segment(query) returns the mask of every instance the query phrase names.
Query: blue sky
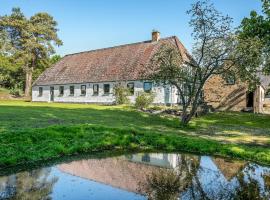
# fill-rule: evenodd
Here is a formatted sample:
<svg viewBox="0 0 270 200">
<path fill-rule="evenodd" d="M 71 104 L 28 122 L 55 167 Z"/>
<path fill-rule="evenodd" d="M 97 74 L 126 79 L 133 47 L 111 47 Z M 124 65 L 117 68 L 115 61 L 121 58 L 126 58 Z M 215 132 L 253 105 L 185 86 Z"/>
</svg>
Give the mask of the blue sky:
<svg viewBox="0 0 270 200">
<path fill-rule="evenodd" d="M 56 48 L 56 52 L 61 55 L 94 49 L 108 47 L 123 44 L 142 41 L 150 39 L 152 29 L 158 29 L 161 33 L 161 37 L 165 37 L 173 35 L 178 36 L 185 46 L 190 50 L 192 46 L 191 31 L 188 24 L 189 18 L 185 11 L 190 8 L 190 4 L 195 0 L 0 0 L 0 15 L 9 14 L 13 7 L 20 7 L 27 17 L 39 12 L 47 12 L 53 16 L 58 23 L 59 33 L 58 33 L 64 44 L 63 46 Z M 261 11 L 261 4 L 260 0 L 212 0 L 218 10 L 230 16 L 234 19 L 234 26 L 238 26 L 243 17 L 248 15 L 251 10 Z"/>
</svg>

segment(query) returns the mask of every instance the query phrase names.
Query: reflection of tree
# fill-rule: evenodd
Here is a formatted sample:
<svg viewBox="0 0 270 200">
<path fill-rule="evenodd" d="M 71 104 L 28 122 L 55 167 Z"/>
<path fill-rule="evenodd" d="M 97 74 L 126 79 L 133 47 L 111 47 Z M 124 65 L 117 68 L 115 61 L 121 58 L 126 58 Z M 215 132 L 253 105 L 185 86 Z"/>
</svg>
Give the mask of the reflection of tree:
<svg viewBox="0 0 270 200">
<path fill-rule="evenodd" d="M 237 200 L 268 200 L 270 199 L 270 195 L 269 192 L 264 192 L 270 189 L 264 188 L 267 190 L 260 190 L 260 186 L 258 181 L 253 179 L 249 173 L 242 172 L 238 174 L 237 177 L 239 183 L 239 187 L 237 188 L 236 193 L 234 199 Z M 255 171 L 254 166 L 249 166 L 249 171 Z M 265 183 L 266 185 L 266 181 L 264 178 Z M 265 177 L 263 176 L 262 176 L 263 178 Z"/>
<path fill-rule="evenodd" d="M 151 173 L 151 174 L 147 176 L 147 180 L 145 184 L 141 183 L 140 187 L 140 191 L 145 193 L 149 199 L 160 200 L 173 200 L 178 199 L 180 193 L 186 189 L 191 183 L 193 177 L 196 173 L 199 166 L 199 160 L 197 156 L 178 155 L 178 164 L 175 169 L 171 169 L 159 168 Z"/>
<path fill-rule="evenodd" d="M 259 170 L 257 165 L 247 165 L 243 171 L 243 165 L 240 163 L 228 162 L 219 160 L 219 164 L 223 164 L 227 167 L 222 166 L 222 170 L 218 168 L 218 171 L 205 168 L 200 166 L 200 160 L 198 157 L 194 157 L 183 155 L 178 155 L 178 163 L 176 168 L 170 169 L 158 168 L 147 177 L 147 182 L 143 185 L 141 185 L 141 191 L 147 195 L 149 199 L 161 200 L 159 199 L 168 200 L 174 200 L 179 198 L 183 199 L 194 200 L 198 199 L 203 200 L 214 200 L 218 199 L 239 200 L 270 200 L 270 176 L 264 171 L 261 176 L 257 174 Z"/>
<path fill-rule="evenodd" d="M 265 184 L 265 190 L 268 190 L 270 194 L 270 173 L 268 174 L 263 175 L 264 182 Z"/>
<path fill-rule="evenodd" d="M 4 191 L 0 191 L 0 194 L 4 195 L 0 198 L 16 200 L 22 199 L 25 200 L 46 200 L 50 199 L 49 195 L 51 194 L 52 188 L 54 184 L 57 180 L 55 178 L 49 179 L 48 178 L 48 177 L 50 173 L 50 169 L 41 169 L 39 170 L 34 170 L 30 172 L 26 172 L 18 173 L 18 174 L 7 177 L 3 180 L 1 181 L 6 181 L 0 183 L 1 185 L 5 185 Z"/>
</svg>

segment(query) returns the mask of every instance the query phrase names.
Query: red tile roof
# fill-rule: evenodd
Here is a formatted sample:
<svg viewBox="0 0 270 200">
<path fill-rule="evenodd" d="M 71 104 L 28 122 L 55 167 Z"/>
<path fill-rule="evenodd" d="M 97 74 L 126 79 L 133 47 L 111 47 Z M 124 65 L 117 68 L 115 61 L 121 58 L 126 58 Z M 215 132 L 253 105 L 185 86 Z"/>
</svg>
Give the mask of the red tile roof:
<svg viewBox="0 0 270 200">
<path fill-rule="evenodd" d="M 147 41 L 136 43 L 89 51 L 67 55 L 60 60 L 60 61 L 40 75 L 40 77 L 35 81 L 34 85 L 44 85 L 63 84 L 74 83 L 97 82 L 115 81 L 134 80 L 140 80 L 140 73 L 144 66 L 148 66 L 147 65 L 154 54 L 161 44 L 167 43 L 175 45 L 179 50 L 184 60 L 191 58 L 186 49 L 176 36 L 161 39 L 157 42 Z"/>
</svg>

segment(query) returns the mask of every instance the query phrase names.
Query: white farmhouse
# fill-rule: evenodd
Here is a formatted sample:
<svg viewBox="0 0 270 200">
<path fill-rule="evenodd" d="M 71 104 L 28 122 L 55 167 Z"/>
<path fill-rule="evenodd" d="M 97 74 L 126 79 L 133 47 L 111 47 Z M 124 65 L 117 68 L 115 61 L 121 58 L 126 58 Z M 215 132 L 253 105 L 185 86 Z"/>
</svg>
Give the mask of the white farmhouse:
<svg viewBox="0 0 270 200">
<path fill-rule="evenodd" d="M 140 74 L 142 67 L 147 66 L 154 54 L 162 44 L 167 43 L 175 45 L 184 60 L 189 58 L 188 52 L 176 36 L 160 39 L 160 33 L 155 30 L 152 34 L 152 40 L 95 50 L 83 52 L 67 55 L 52 67 L 47 69 L 33 84 L 32 93 L 32 101 L 49 102 L 65 102 L 88 103 L 94 103 L 111 104 L 115 102 L 115 97 L 113 93 L 114 85 L 120 82 L 125 84 L 131 90 L 130 101 L 134 103 L 137 95 L 143 91 L 147 92 L 151 91 L 155 93 L 155 98 L 154 103 L 161 104 L 174 104 L 178 102 L 178 97 L 176 88 L 169 86 L 164 87 L 155 84 L 151 81 L 147 80 L 142 80 Z"/>
</svg>

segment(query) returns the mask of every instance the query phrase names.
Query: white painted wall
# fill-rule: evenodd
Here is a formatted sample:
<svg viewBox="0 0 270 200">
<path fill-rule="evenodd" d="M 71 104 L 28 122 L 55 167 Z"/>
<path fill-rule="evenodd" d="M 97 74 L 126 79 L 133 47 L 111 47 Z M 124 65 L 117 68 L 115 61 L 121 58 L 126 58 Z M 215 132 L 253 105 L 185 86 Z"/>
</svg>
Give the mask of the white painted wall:
<svg viewBox="0 0 270 200">
<path fill-rule="evenodd" d="M 115 100 L 113 93 L 113 89 L 115 82 L 104 82 L 100 83 L 93 83 L 71 84 L 61 85 L 39 86 L 33 86 L 32 91 L 32 101 L 50 102 L 50 87 L 54 87 L 54 102 L 59 102 L 82 103 L 95 103 L 112 104 Z M 169 96 L 169 102 L 174 104 L 177 103 L 177 91 L 175 87 L 168 86 L 164 87 L 160 85 L 153 84 L 152 90 L 155 95 L 154 104 L 165 104 L 165 88 L 169 88 L 170 95 Z M 134 82 L 134 95 L 129 96 L 131 103 L 135 103 L 136 97 L 143 91 L 144 81 L 127 81 L 126 83 Z M 93 84 L 99 84 L 99 95 L 93 95 Z M 107 96 L 104 92 L 103 88 L 104 84 L 110 84 L 110 92 Z M 86 96 L 81 96 L 81 85 L 86 85 Z M 72 84 L 75 87 L 74 96 L 70 96 L 69 88 Z M 64 95 L 59 97 L 59 87 L 64 85 Z M 39 87 L 43 87 L 43 95 L 39 97 Z"/>
</svg>

